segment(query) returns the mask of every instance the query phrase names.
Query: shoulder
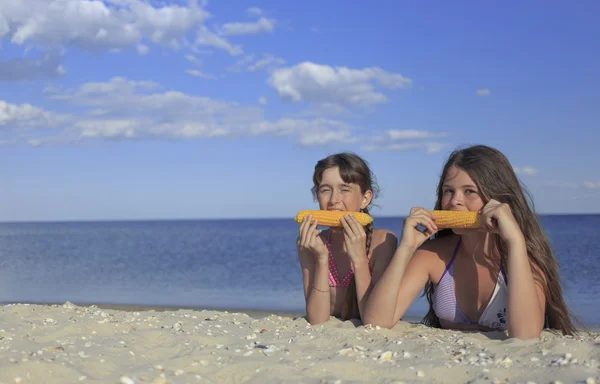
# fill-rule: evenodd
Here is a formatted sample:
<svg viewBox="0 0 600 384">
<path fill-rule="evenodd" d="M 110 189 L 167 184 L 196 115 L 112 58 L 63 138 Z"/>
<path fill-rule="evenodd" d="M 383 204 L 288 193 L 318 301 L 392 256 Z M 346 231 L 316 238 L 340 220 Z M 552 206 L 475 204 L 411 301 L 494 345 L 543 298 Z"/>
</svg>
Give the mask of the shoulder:
<svg viewBox="0 0 600 384">
<path fill-rule="evenodd" d="M 452 257 L 459 241 L 460 237 L 456 235 L 447 236 L 436 238 L 426 241 L 414 254 L 413 258 L 426 259 L 430 261 L 434 260 L 448 262 Z"/>
<path fill-rule="evenodd" d="M 378 228 L 373 230 L 372 239 L 372 244 L 375 245 L 381 244 L 387 242 L 395 242 L 396 245 L 398 240 L 396 235 L 391 231 L 390 231 L 386 229 Z"/>
<path fill-rule="evenodd" d="M 395 234 L 391 231 L 384 229 L 374 229 L 372 236 L 371 242 L 371 246 L 370 257 L 374 256 L 378 258 L 382 258 L 391 259 L 391 258 L 396 250 L 398 244 L 398 240 Z"/>
</svg>

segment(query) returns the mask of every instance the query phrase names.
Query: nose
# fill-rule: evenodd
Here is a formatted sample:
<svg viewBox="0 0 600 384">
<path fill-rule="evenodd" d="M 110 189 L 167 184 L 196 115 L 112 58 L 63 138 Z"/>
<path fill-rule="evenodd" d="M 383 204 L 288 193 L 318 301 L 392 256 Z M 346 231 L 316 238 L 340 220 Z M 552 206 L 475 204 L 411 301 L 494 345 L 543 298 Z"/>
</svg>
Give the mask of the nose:
<svg viewBox="0 0 600 384">
<path fill-rule="evenodd" d="M 341 201 L 341 196 L 339 192 L 335 191 L 333 191 L 330 196 L 330 205 L 333 206 L 337 203 Z"/>
<path fill-rule="evenodd" d="M 463 202 L 463 197 L 461 193 L 459 192 L 454 192 L 448 203 L 448 208 L 451 209 L 455 209 L 464 205 Z"/>
</svg>

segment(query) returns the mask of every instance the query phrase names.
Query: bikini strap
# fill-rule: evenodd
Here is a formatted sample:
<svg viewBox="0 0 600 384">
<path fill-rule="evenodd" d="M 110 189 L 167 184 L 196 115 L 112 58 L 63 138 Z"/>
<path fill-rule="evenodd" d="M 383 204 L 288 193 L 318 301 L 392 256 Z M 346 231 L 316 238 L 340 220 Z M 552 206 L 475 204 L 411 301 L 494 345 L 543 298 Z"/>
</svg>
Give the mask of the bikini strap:
<svg viewBox="0 0 600 384">
<path fill-rule="evenodd" d="M 459 240 L 457 244 L 453 253 L 453 255 L 445 269 L 440 279 L 440 281 L 442 280 L 451 267 L 457 254 L 462 239 L 460 237 Z"/>
</svg>

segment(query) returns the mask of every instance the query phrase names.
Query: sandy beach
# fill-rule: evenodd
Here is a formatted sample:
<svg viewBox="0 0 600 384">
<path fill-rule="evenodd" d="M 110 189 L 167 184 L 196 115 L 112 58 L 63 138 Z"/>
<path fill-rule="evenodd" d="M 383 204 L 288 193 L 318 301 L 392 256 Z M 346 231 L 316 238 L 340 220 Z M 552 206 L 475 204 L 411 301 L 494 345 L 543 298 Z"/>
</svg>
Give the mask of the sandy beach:
<svg viewBox="0 0 600 384">
<path fill-rule="evenodd" d="M 600 334 L 596 332 L 584 333 L 574 338 L 544 332 L 539 340 L 523 341 L 508 339 L 504 333 L 471 333 L 433 329 L 417 324 L 401 322 L 391 330 L 360 326 L 333 318 L 324 325 L 310 326 L 304 318 L 271 314 L 264 317 L 233 312 L 205 310 L 123 310 L 74 305 L 68 302 L 63 305 L 12 304 L 0 307 L 0 383 L 264 383 L 404 383 L 419 382 L 442 383 L 554 383 L 600 383 Z"/>
</svg>

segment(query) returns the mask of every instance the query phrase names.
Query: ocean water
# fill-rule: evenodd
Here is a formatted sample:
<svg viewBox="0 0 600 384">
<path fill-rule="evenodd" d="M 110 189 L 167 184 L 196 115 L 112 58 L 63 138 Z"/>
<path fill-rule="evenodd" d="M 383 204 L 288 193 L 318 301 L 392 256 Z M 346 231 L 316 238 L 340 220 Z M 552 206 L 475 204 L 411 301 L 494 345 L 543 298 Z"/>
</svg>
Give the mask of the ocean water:
<svg viewBox="0 0 600 384">
<path fill-rule="evenodd" d="M 260 220 L 136 221 L 106 222 L 16 223 L 0 223 L 0 302 L 62 303 L 142 305 L 292 312 L 304 313 L 301 273 L 294 245 L 298 226 L 290 219 Z M 584 324 L 600 326 L 600 215 L 558 215 L 540 217 L 558 258 L 565 298 L 572 312 Z M 376 218 L 376 225 L 393 231 L 399 236 L 402 226 L 402 218 Z M 426 299 L 419 297 L 407 312 L 407 316 L 421 317 L 427 310 Z"/>
</svg>

